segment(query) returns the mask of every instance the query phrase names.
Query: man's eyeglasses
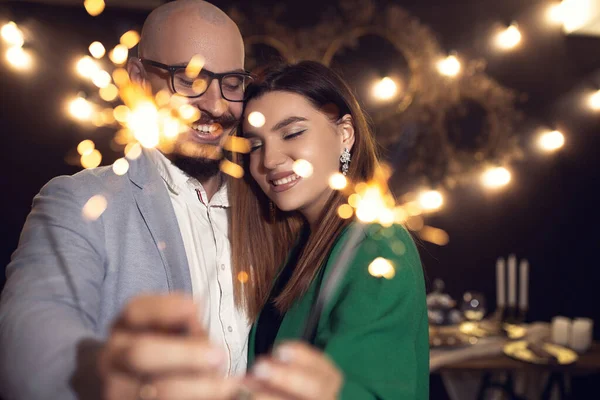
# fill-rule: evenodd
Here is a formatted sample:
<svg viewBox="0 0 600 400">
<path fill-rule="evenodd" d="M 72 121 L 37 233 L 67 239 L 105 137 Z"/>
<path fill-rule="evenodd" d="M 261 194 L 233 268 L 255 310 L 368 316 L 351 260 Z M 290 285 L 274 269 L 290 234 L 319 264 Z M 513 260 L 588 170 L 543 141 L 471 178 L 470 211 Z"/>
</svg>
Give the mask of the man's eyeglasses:
<svg viewBox="0 0 600 400">
<path fill-rule="evenodd" d="M 203 69 L 194 80 L 190 78 L 185 74 L 186 65 L 168 65 L 151 60 L 145 59 L 140 59 L 143 65 L 147 65 L 164 70 L 169 72 L 171 87 L 174 93 L 190 98 L 197 98 L 203 95 L 207 90 L 214 79 L 218 80 L 222 97 L 227 101 L 238 102 L 244 101 L 247 86 L 253 81 L 252 75 L 247 72 L 236 72 L 216 73 Z"/>
</svg>

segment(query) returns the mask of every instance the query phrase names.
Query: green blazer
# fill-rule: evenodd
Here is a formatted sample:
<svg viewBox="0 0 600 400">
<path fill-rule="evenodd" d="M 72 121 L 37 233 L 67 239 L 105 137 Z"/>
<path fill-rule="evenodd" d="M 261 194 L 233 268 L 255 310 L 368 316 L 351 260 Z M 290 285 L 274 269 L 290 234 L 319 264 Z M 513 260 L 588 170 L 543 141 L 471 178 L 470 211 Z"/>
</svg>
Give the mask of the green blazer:
<svg viewBox="0 0 600 400">
<path fill-rule="evenodd" d="M 367 230 L 366 236 L 359 245 L 347 273 L 330 302 L 325 308 L 319 322 L 314 345 L 324 351 L 335 363 L 345 376 L 340 398 L 344 400 L 362 399 L 428 400 L 429 376 L 429 346 L 424 277 L 418 252 L 408 232 L 400 226 L 384 228 L 378 225 L 370 225 Z M 300 338 L 303 327 L 324 277 L 329 274 L 347 239 L 349 230 L 347 228 L 339 237 L 329 257 L 305 295 L 292 306 L 283 318 L 275 343 Z M 376 257 L 383 257 L 391 261 L 395 267 L 395 276 L 391 279 L 372 277 L 368 271 L 368 266 Z M 254 363 L 256 321 L 250 332 L 248 352 L 248 367 Z"/>
</svg>

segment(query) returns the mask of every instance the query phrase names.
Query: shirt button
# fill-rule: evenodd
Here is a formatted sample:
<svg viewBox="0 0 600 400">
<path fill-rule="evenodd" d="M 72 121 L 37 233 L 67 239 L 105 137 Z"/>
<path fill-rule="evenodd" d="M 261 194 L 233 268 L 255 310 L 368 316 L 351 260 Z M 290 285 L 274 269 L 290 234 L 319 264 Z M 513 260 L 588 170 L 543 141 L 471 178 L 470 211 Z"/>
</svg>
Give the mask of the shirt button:
<svg viewBox="0 0 600 400">
<path fill-rule="evenodd" d="M 225 265 L 223 264 L 221 264 L 221 270 L 225 271 L 223 270 L 225 270 Z"/>
<path fill-rule="evenodd" d="M 230 333 L 231 331 L 232 333 L 233 329 L 231 326 L 227 326 L 229 327 L 227 328 Z"/>
</svg>

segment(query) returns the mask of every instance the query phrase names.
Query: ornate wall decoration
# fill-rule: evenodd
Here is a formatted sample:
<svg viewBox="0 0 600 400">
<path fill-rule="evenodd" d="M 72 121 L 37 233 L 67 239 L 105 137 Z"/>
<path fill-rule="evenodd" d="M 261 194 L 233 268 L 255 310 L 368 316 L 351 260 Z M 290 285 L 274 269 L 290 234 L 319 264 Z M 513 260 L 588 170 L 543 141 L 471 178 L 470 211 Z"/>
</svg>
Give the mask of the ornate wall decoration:
<svg viewBox="0 0 600 400">
<path fill-rule="evenodd" d="M 403 93 L 391 104 L 378 108 L 370 113 L 375 125 L 378 141 L 387 152 L 388 159 L 399 168 L 429 185 L 452 187 L 458 183 L 469 182 L 485 163 L 508 163 L 520 154 L 515 130 L 521 114 L 515 109 L 517 94 L 512 90 L 504 87 L 487 75 L 484 61 L 460 59 L 463 68 L 457 77 L 447 77 L 438 72 L 437 63 L 447 55 L 437 40 L 433 31 L 401 7 L 390 2 L 382 4 L 373 0 L 340 0 L 337 13 L 324 15 L 320 22 L 313 26 L 294 29 L 279 22 L 285 8 L 277 7 L 269 12 L 258 11 L 251 18 L 234 7 L 229 14 L 238 23 L 245 38 L 250 69 L 260 63 L 253 50 L 257 44 L 270 47 L 286 61 L 315 60 L 330 66 L 335 56 L 345 49 L 355 47 L 359 39 L 367 35 L 376 35 L 391 43 L 407 62 L 409 73 Z M 476 108 L 483 122 L 477 131 L 457 132 L 452 122 L 459 113 L 464 120 L 472 117 L 467 114 Z M 466 148 L 460 144 L 460 136 L 475 137 L 474 145 Z"/>
</svg>

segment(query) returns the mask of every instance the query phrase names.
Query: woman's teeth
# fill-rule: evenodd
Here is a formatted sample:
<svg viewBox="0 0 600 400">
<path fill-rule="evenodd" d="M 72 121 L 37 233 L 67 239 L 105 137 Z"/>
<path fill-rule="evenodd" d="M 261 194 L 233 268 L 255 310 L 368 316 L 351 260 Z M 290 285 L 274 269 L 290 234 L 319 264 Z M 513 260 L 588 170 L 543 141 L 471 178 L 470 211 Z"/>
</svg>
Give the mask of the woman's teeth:
<svg viewBox="0 0 600 400">
<path fill-rule="evenodd" d="M 300 178 L 301 177 L 295 174 L 293 174 L 284 178 L 272 181 L 273 185 L 276 186 L 277 186 L 289 183 L 296 180 Z"/>
</svg>

